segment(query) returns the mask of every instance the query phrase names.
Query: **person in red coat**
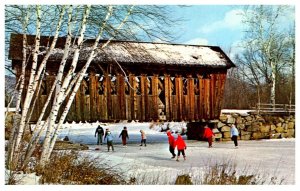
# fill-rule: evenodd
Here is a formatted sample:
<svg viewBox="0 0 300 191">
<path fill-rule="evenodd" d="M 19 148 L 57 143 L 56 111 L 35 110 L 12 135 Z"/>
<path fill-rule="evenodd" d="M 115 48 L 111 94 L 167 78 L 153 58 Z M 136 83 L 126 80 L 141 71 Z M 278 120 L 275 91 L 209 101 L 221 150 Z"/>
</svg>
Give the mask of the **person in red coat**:
<svg viewBox="0 0 300 191">
<path fill-rule="evenodd" d="M 205 128 L 204 131 L 203 137 L 206 139 L 207 139 L 209 146 L 210 149 L 212 146 L 212 136 L 214 136 L 214 134 L 210 128 L 209 128 L 207 124 L 206 124 L 204 128 Z"/>
<path fill-rule="evenodd" d="M 169 150 L 172 155 L 171 159 L 172 158 L 175 158 L 176 154 L 174 152 L 176 146 L 175 143 L 175 139 L 173 135 L 172 135 L 170 130 L 168 130 L 167 133 L 169 144 Z"/>
<path fill-rule="evenodd" d="M 177 136 L 178 136 L 175 142 L 175 144 L 177 147 L 178 152 L 176 161 L 179 161 L 180 153 L 182 153 L 184 160 L 186 160 L 185 151 L 186 147 L 186 143 L 185 142 L 182 138 L 180 134 L 177 132 Z"/>
</svg>

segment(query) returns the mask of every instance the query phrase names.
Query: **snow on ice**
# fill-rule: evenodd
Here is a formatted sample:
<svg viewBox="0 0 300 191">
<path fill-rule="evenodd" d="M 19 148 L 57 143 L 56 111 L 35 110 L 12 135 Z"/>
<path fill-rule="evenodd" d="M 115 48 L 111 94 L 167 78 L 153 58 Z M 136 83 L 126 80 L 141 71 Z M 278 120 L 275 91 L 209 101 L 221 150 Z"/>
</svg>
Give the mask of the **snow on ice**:
<svg viewBox="0 0 300 191">
<path fill-rule="evenodd" d="M 186 136 L 183 136 L 187 144 L 187 148 L 186 152 L 187 160 L 185 161 L 181 158 L 179 163 L 172 159 L 168 149 L 168 138 L 164 131 L 168 128 L 172 131 L 186 131 L 186 123 L 166 123 L 154 125 L 150 123 L 137 123 L 139 122 L 109 124 L 97 122 L 95 123 L 76 123 L 75 122 L 65 124 L 60 132 L 59 139 L 63 139 L 67 135 L 71 142 L 86 144 L 89 146 L 89 150 L 80 151 L 79 153 L 82 157 L 86 157 L 97 160 L 101 163 L 109 164 L 118 171 L 123 172 L 127 178 L 136 177 L 137 183 L 150 184 L 174 184 L 177 175 L 185 174 L 189 174 L 193 182 L 197 183 L 207 169 L 208 166 L 223 163 L 228 160 L 236 164 L 237 174 L 248 168 L 248 173 L 261 174 L 268 179 L 276 175 L 279 179 L 284 178 L 283 184 L 295 184 L 295 139 L 262 140 L 256 141 L 239 141 L 239 148 L 235 150 L 232 142 L 213 142 L 213 148 L 207 148 L 207 142 L 191 140 L 186 140 Z M 114 142 L 115 152 L 107 152 L 106 143 L 100 146 L 96 145 L 95 130 L 99 123 L 104 129 L 109 128 L 114 137 Z M 118 136 L 125 125 L 129 134 L 128 147 L 122 147 L 121 140 Z M 22 184 L 38 184 L 38 178 L 30 174 L 23 179 Z M 140 130 L 144 130 L 147 135 L 147 147 L 140 147 Z M 269 180 L 264 184 L 270 184 Z M 95 150 L 95 148 L 100 148 L 100 150 Z"/>
</svg>

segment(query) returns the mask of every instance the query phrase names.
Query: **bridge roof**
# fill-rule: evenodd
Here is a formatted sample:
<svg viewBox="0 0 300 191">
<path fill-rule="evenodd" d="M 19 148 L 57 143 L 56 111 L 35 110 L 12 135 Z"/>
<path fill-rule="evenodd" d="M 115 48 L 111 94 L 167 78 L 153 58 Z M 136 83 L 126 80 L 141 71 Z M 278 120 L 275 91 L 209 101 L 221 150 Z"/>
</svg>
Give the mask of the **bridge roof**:
<svg viewBox="0 0 300 191">
<path fill-rule="evenodd" d="M 183 66 L 201 68 L 222 68 L 227 69 L 235 66 L 228 56 L 224 53 L 220 47 L 215 46 L 190 45 L 147 42 L 121 41 L 113 40 L 104 48 L 101 47 L 107 40 L 101 40 L 96 51 L 94 62 L 106 62 L 114 59 L 121 63 L 129 63 L 134 65 L 153 64 L 167 65 L 169 67 L 176 66 Z M 9 59 L 22 60 L 22 34 L 12 34 L 11 37 L 10 50 Z M 65 37 L 60 37 L 57 42 L 57 44 L 50 57 L 49 56 L 49 61 L 58 61 L 63 57 L 64 49 Z M 79 61 L 86 61 L 88 58 L 93 46 L 94 40 L 92 39 L 86 39 L 80 52 Z M 41 45 L 40 49 L 41 55 L 45 55 L 47 48 L 47 44 L 49 44 L 49 37 L 41 37 Z M 34 49 L 34 40 L 35 36 L 28 35 L 28 50 L 30 51 Z M 71 59 L 75 49 L 71 47 L 71 51 L 68 59 Z"/>
</svg>

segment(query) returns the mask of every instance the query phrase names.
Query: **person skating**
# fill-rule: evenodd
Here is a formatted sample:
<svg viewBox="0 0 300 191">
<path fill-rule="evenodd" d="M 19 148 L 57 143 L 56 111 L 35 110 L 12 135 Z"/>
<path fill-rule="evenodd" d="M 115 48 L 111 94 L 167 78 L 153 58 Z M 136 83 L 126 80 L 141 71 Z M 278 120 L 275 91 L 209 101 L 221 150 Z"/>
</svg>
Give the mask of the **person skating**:
<svg viewBox="0 0 300 191">
<path fill-rule="evenodd" d="M 144 131 L 142 130 L 140 130 L 141 136 L 141 142 L 140 146 L 144 145 L 142 144 L 144 143 L 145 148 L 146 146 L 146 135 Z"/>
<path fill-rule="evenodd" d="M 102 146 L 102 142 L 104 131 L 103 129 L 99 124 L 95 131 L 95 138 L 97 135 L 97 145 L 101 144 Z"/>
<path fill-rule="evenodd" d="M 176 161 L 180 162 L 179 161 L 180 155 L 181 152 L 185 161 L 186 160 L 185 149 L 187 148 L 186 145 L 185 141 L 182 139 L 181 135 L 177 132 L 176 131 L 177 135 L 177 138 L 175 142 L 175 144 L 177 148 L 178 154 L 177 152 L 177 157 Z"/>
<path fill-rule="evenodd" d="M 205 124 L 203 137 L 206 139 L 207 139 L 209 146 L 207 147 L 211 148 L 212 146 L 212 138 L 214 135 L 214 134 L 210 128 L 209 129 L 208 124 Z"/>
<path fill-rule="evenodd" d="M 168 130 L 167 133 L 169 144 L 169 150 L 172 155 L 172 158 L 175 158 L 176 155 L 174 151 L 176 146 L 175 143 L 175 139 L 173 135 L 172 135 L 170 130 Z"/>
<path fill-rule="evenodd" d="M 128 147 L 126 146 L 127 142 L 127 139 L 129 139 L 127 128 L 128 127 L 124 127 L 119 136 L 119 138 L 122 137 L 122 141 L 123 147 Z"/>
<path fill-rule="evenodd" d="M 107 127 L 104 138 L 104 140 L 107 139 L 107 143 L 108 153 L 110 151 L 110 147 L 112 147 L 112 151 L 114 151 L 113 142 L 113 137 L 111 133 Z"/>
<path fill-rule="evenodd" d="M 235 148 L 238 148 L 238 141 L 237 140 L 239 133 L 235 125 L 233 123 L 231 126 L 231 132 L 230 130 L 231 134 L 231 140 L 234 141 Z"/>
</svg>

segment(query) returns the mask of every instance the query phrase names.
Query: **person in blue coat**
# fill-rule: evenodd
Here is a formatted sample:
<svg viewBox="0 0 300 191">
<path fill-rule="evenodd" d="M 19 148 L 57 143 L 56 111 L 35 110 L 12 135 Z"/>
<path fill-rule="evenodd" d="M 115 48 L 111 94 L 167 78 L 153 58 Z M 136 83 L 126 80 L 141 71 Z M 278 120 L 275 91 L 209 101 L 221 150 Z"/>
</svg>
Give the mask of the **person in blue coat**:
<svg viewBox="0 0 300 191">
<path fill-rule="evenodd" d="M 112 151 L 114 151 L 113 142 L 113 137 L 111 133 L 107 127 L 104 138 L 104 140 L 107 139 L 107 143 L 108 153 L 110 151 L 110 147 L 112 147 Z"/>
<path fill-rule="evenodd" d="M 235 125 L 233 123 L 231 126 L 231 132 L 230 130 L 231 134 L 231 140 L 234 141 L 235 148 L 238 148 L 238 141 L 237 141 L 239 133 Z"/>
</svg>

